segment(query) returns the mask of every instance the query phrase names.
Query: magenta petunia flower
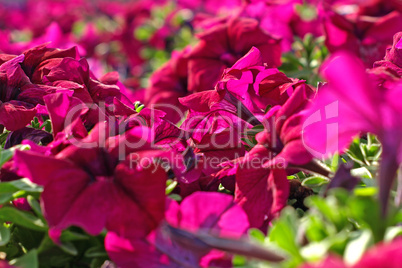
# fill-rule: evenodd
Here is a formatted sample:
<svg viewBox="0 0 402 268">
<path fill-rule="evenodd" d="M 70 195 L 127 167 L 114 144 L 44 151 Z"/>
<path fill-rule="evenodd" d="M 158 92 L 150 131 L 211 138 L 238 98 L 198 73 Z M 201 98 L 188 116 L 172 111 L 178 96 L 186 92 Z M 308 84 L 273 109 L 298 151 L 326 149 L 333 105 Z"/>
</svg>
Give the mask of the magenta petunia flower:
<svg viewBox="0 0 402 268">
<path fill-rule="evenodd" d="M 264 130 L 256 135 L 257 142 L 271 152 L 272 159 L 264 162 L 264 167 L 278 167 L 287 168 L 290 166 L 301 166 L 305 165 L 311 161 L 313 157 L 310 152 L 307 151 L 302 140 L 303 111 L 306 107 L 315 91 L 308 85 L 303 83 L 295 90 L 290 98 L 282 107 L 276 106 L 272 108 L 265 116 L 263 122 Z"/>
<path fill-rule="evenodd" d="M 250 153 L 245 156 L 237 165 L 235 199 L 236 203 L 240 205 L 246 213 L 251 227 L 266 230 L 267 225 L 273 218 L 277 216 L 281 209 L 286 205 L 289 194 L 289 183 L 287 179 L 287 175 L 285 169 L 269 168 L 262 166 L 261 162 L 268 157 L 269 151 L 262 146 L 256 145 Z"/>
<path fill-rule="evenodd" d="M 71 32 L 74 22 L 83 19 L 85 13 L 91 10 L 89 3 L 83 0 L 76 0 L 68 2 L 60 1 L 37 0 L 39 1 L 29 0 L 17 3 L 3 2 L 0 8 L 1 23 L 5 28 L 22 30 L 27 29 L 31 31 L 34 38 L 43 34 L 43 30 L 53 22 L 59 24 L 63 33 Z"/>
<path fill-rule="evenodd" d="M 225 0 L 218 2 L 210 0 L 203 1 L 199 0 L 192 1 L 188 0 L 177 0 L 179 7 L 183 8 L 187 8 L 195 11 L 199 11 L 207 13 L 216 15 L 219 14 L 226 14 L 230 12 L 232 12 L 238 8 L 242 5 L 242 1 L 240 0 Z"/>
<path fill-rule="evenodd" d="M 401 148 L 402 142 L 400 138 L 402 129 L 400 118 L 401 108 L 399 100 L 402 95 L 402 83 L 392 83 L 390 88 L 383 88 L 368 77 L 360 61 L 349 54 L 335 54 L 324 68 L 324 73 L 329 83 L 321 90 L 306 114 L 303 130 L 303 136 L 306 146 L 315 157 L 324 157 L 335 152 L 343 152 L 355 136 L 363 132 L 370 132 L 376 134 L 383 145 L 382 160 L 379 176 L 380 199 L 382 204 L 383 212 L 385 212 L 391 187 L 398 165 L 402 161 Z"/>
<path fill-rule="evenodd" d="M 15 268 L 15 266 L 13 266 L 7 263 L 9 262 L 2 260 L 0 260 L 0 268 Z"/>
<path fill-rule="evenodd" d="M 190 109 L 187 118 L 181 126 L 189 132 L 197 153 L 203 153 L 204 160 L 213 159 L 222 159 L 213 166 L 204 167 L 203 174 L 210 177 L 204 177 L 199 181 L 201 188 L 195 188 L 205 190 L 217 188 L 217 183 L 221 183 L 233 190 L 234 177 L 237 165 L 248 165 L 251 158 L 260 161 L 258 168 L 262 168 L 264 174 L 254 180 L 260 181 L 263 176 L 267 177 L 269 173 L 269 168 L 287 168 L 291 165 L 295 166 L 308 164 L 312 159 L 311 154 L 305 150 L 301 138 L 302 117 L 298 114 L 305 106 L 314 90 L 302 81 L 290 79 L 276 69 L 263 66 L 261 54 L 257 48 L 252 48 L 249 53 L 234 64 L 232 68 L 226 69 L 222 78 L 218 83 L 215 91 L 206 91 L 193 94 L 180 100 L 182 104 Z M 253 126 L 261 125 L 261 122 L 266 123 L 266 130 L 256 136 L 259 143 L 250 153 L 252 155 L 262 147 L 266 150 L 264 157 L 253 157 L 241 159 L 245 153 L 245 143 L 242 139 L 246 131 Z M 241 177 L 240 182 L 241 186 L 237 193 L 243 196 L 238 199 L 247 200 L 247 176 Z M 265 110 L 271 104 L 283 104 L 284 106 L 278 111 L 278 107 L 272 109 L 264 119 Z M 262 201 L 265 211 L 262 216 L 270 214 L 270 204 Z M 274 199 L 271 194 L 262 189 L 261 194 L 270 195 Z M 259 219 L 256 225 L 261 226 L 263 220 Z M 254 223 L 253 218 L 249 221 Z"/>
<path fill-rule="evenodd" d="M 247 18 L 233 18 L 215 25 L 199 35 L 200 41 L 193 49 L 189 55 L 188 70 L 188 89 L 193 92 L 197 92 L 212 89 L 218 81 L 225 68 L 232 66 L 238 59 L 242 57 L 254 46 L 260 50 L 263 62 L 269 67 L 276 67 L 281 64 L 280 57 L 281 51 L 280 44 L 280 40 L 271 36 L 259 27 L 258 21 Z"/>
<path fill-rule="evenodd" d="M 105 228 L 122 236 L 132 238 L 145 236 L 158 225 L 160 220 L 164 217 L 165 188 L 166 174 L 162 167 L 154 164 L 153 159 L 159 155 L 150 149 L 150 133 L 148 129 L 143 127 L 135 128 L 121 136 L 112 137 L 104 142 L 105 129 L 99 125 L 79 144 L 72 144 L 54 156 L 46 156 L 39 153 L 28 151 L 17 151 L 14 157 L 14 162 L 19 174 L 45 187 L 41 197 L 41 205 L 50 228 L 49 233 L 53 239 L 57 241 L 60 231 L 72 225 L 79 226 L 92 235 L 98 234 Z M 129 152 L 135 152 L 135 157 L 131 157 Z M 125 155 L 124 161 L 118 159 Z"/>
<path fill-rule="evenodd" d="M 132 102 L 120 91 L 117 80 L 106 77 L 102 77 L 104 83 L 95 78 L 90 69 L 87 60 L 83 58 L 79 59 L 75 48 L 66 49 L 66 50 L 47 48 L 45 44 L 24 52 L 25 59 L 21 66 L 32 82 L 39 86 L 46 86 L 57 89 L 57 91 L 68 90 L 73 91 L 73 96 L 79 99 L 87 105 L 90 110 L 84 120 L 87 127 L 93 127 L 99 120 L 99 114 L 103 113 L 107 116 L 113 116 L 113 103 L 115 98 L 133 108 Z"/>
<path fill-rule="evenodd" d="M 212 267 L 230 267 L 231 263 L 231 256 L 220 251 L 209 248 L 194 242 L 190 244 L 184 240 L 169 236 L 164 230 L 164 224 L 161 227 L 144 239 L 130 240 L 121 238 L 112 232 L 108 233 L 105 240 L 105 247 L 110 257 L 122 268 L 130 267 L 142 267 L 145 265 L 155 267 Z M 171 226 L 182 229 L 188 232 L 201 234 L 206 233 L 217 236 L 235 239 L 241 238 L 245 233 L 249 226 L 247 217 L 240 207 L 233 202 L 233 198 L 229 195 L 218 193 L 197 192 L 185 198 L 180 205 L 170 199 L 167 203 L 167 209 L 165 214 L 166 222 Z"/>
<path fill-rule="evenodd" d="M 0 114 L 0 125 L 4 125 L 8 130 L 16 130 L 25 126 L 29 123 L 37 112 L 45 115 L 47 111 L 43 109 L 44 102 L 43 97 L 54 92 L 69 90 L 73 92 L 73 96 L 76 97 L 86 104 L 91 110 L 85 119 L 87 126 L 91 127 L 96 124 L 100 119 L 96 116 L 101 112 L 98 106 L 104 106 L 106 115 L 113 115 L 112 108 L 115 97 L 127 105 L 133 106 L 126 96 L 123 95 L 117 85 L 103 83 L 94 78 L 89 69 L 88 62 L 84 59 L 78 60 L 77 50 L 74 48 L 63 50 L 59 49 L 47 48 L 45 44 L 26 51 L 21 55 L 17 57 L 12 55 L 1 54 L 0 59 L 1 66 L 0 67 L 1 90 L 0 99 L 1 103 Z M 36 105 L 42 105 L 40 111 L 37 111 Z"/>
<path fill-rule="evenodd" d="M 366 67 L 371 67 L 374 62 L 383 58 L 385 49 L 392 44 L 392 36 L 402 28 L 402 14 L 397 11 L 392 12 L 382 17 L 376 17 L 360 16 L 351 14 L 350 16 L 342 16 L 332 11 L 326 11 L 323 18 L 326 40 L 325 42 L 330 52 L 334 52 L 342 50 L 346 50 L 356 55 L 362 59 Z"/>
<path fill-rule="evenodd" d="M 399 32 L 394 35 L 393 45 L 392 48 L 388 49 L 387 50 L 385 58 L 385 60 L 389 61 L 402 68 L 402 42 L 401 40 L 402 36 L 402 32 Z"/>
<path fill-rule="evenodd" d="M 258 48 L 253 47 L 245 56 L 240 59 L 230 68 L 226 69 L 216 87 L 217 91 L 226 89 L 246 106 L 248 110 L 252 112 L 256 117 L 261 118 L 265 113 L 264 111 L 270 106 L 279 105 L 283 105 L 298 87 L 303 86 L 304 82 L 297 79 L 288 78 L 286 75 L 275 68 L 269 68 L 264 64 L 262 55 Z"/>
<path fill-rule="evenodd" d="M 75 44 L 72 37 L 74 37 L 69 33 L 63 33 L 61 28 L 59 24 L 53 21 L 45 30 L 42 35 L 32 39 L 33 40 L 22 42 L 12 42 L 11 38 L 11 34 L 3 33 L 4 39 L 0 41 L 0 49 L 3 53 L 16 54 L 20 54 L 29 49 L 40 45 L 46 43 L 48 48 L 59 48 L 63 49 L 70 48 L 76 45 L 79 52 L 81 56 L 88 56 L 85 50 L 82 46 Z"/>
<path fill-rule="evenodd" d="M 224 90 L 219 91 L 211 90 L 192 94 L 179 100 L 180 102 L 189 109 L 188 115 L 181 127 L 188 132 L 198 160 L 201 167 L 201 177 L 196 183 L 180 193 L 186 195 L 197 190 L 205 190 L 209 191 L 218 189 L 219 183 L 224 183 L 225 179 L 218 175 L 222 168 L 221 163 L 244 156 L 245 150 L 242 140 L 242 133 L 254 124 L 259 124 L 259 122 L 243 104 Z"/>
<path fill-rule="evenodd" d="M 260 23 L 261 27 L 269 33 L 282 38 L 281 46 L 284 51 L 289 51 L 291 48 L 291 44 L 293 40 L 293 34 L 290 25 L 293 16 L 295 16 L 295 11 L 294 9 L 295 1 L 287 1 L 283 3 L 278 2 L 256 1 L 249 1 L 244 8 L 243 15 L 257 19 Z"/>
<path fill-rule="evenodd" d="M 20 55 L 1 64 L 0 69 L 0 125 L 4 126 L 9 130 L 16 130 L 24 127 L 32 120 L 36 113 L 36 105 L 42 102 L 37 100 L 37 96 L 39 97 L 47 93 L 46 92 L 47 88 L 33 85 L 20 66 L 24 59 L 24 55 Z"/>
<path fill-rule="evenodd" d="M 257 144 L 250 151 L 237 165 L 235 199 L 243 208 L 248 215 L 251 226 L 260 228 L 266 225 L 286 204 L 289 193 L 289 184 L 287 178 L 287 170 L 303 169 L 308 170 L 307 166 L 311 163 L 313 157 L 304 147 L 301 135 L 302 125 L 302 116 L 300 112 L 304 109 L 310 97 L 314 91 L 307 84 L 301 84 L 282 107 L 276 106 L 270 109 L 261 122 L 264 126 L 264 130 L 256 135 Z"/>
<path fill-rule="evenodd" d="M 187 76 L 188 76 L 186 55 L 189 53 L 190 47 L 186 47 L 182 52 L 173 52 L 172 57 L 169 61 L 151 75 L 150 80 L 150 85 L 145 92 L 145 106 L 161 110 L 167 113 L 166 119 L 176 123 L 182 119 L 185 109 L 179 102 L 178 98 L 188 95 L 187 84 Z"/>
<path fill-rule="evenodd" d="M 378 61 L 374 63 L 374 67 L 378 68 L 382 67 L 392 73 L 396 73 L 397 78 L 401 78 L 402 76 L 402 32 L 399 32 L 394 35 L 392 47 L 387 49 L 386 54 L 383 60 Z"/>
<path fill-rule="evenodd" d="M 45 105 L 49 115 L 51 121 L 52 129 L 52 133 L 56 144 L 61 140 L 64 140 L 72 137 L 76 139 L 81 139 L 86 137 L 88 133 L 84 126 L 83 122 L 81 119 L 89 110 L 87 106 L 79 99 L 72 96 L 74 92 L 70 91 L 66 91 L 62 92 L 59 92 L 45 96 L 44 99 Z"/>
</svg>

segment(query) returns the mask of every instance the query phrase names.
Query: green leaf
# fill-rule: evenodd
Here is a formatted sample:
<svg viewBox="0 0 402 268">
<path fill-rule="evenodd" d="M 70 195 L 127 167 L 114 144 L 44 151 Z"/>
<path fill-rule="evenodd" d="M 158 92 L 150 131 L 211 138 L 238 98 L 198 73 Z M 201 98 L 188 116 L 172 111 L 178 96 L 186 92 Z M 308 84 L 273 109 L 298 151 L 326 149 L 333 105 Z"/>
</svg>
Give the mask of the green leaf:
<svg viewBox="0 0 402 268">
<path fill-rule="evenodd" d="M 303 257 L 311 261 L 315 261 L 320 259 L 323 258 L 328 251 L 329 247 L 329 245 L 327 241 L 324 241 L 320 242 L 314 242 L 310 243 L 301 249 L 300 252 Z"/>
<path fill-rule="evenodd" d="M 102 258 L 96 258 L 92 259 L 91 263 L 90 264 L 90 268 L 108 267 L 113 267 L 116 265 L 107 258 L 103 257 L 100 257 Z"/>
<path fill-rule="evenodd" d="M 0 191 L 0 204 L 8 203 L 8 202 L 13 200 L 14 198 L 14 194 L 13 192 L 1 193 Z"/>
<path fill-rule="evenodd" d="M 27 212 L 19 210 L 13 207 L 4 207 L 0 208 L 0 220 L 4 221 L 8 221 L 13 223 L 27 228 L 32 230 L 43 231 L 47 230 L 47 226 L 38 218 L 31 214 Z"/>
<path fill-rule="evenodd" d="M 168 195 L 174 190 L 178 183 L 177 182 L 177 181 L 172 180 L 168 180 L 167 182 L 167 186 L 165 192 L 166 195 Z"/>
<path fill-rule="evenodd" d="M 327 237 L 331 234 L 332 235 L 336 232 L 335 227 L 327 222 L 325 222 L 319 217 L 315 215 L 309 215 L 309 217 L 305 220 L 307 220 L 305 229 L 305 234 L 307 238 L 311 241 L 317 242 L 321 241 Z"/>
<path fill-rule="evenodd" d="M 8 182 L 4 182 L 0 183 L 0 190 L 1 192 L 6 191 L 3 189 L 11 189 L 15 191 L 17 190 L 21 190 L 32 193 L 39 193 L 43 191 L 43 188 L 40 186 L 36 184 L 31 182 L 29 179 L 25 178 Z"/>
<path fill-rule="evenodd" d="M 17 180 L 9 182 L 4 182 L 0 183 L 0 204 L 3 204 L 13 200 L 17 198 L 26 196 L 29 194 L 34 194 L 38 195 L 38 193 L 42 192 L 43 188 L 35 184 L 28 180 L 29 179 L 24 178 L 24 179 Z"/>
<path fill-rule="evenodd" d="M 285 208 L 282 212 L 280 218 L 274 222 L 269 232 L 269 240 L 278 245 L 282 249 L 288 252 L 296 261 L 302 263 L 303 259 L 300 254 L 298 245 L 296 241 L 296 227 L 298 223 L 295 213 L 294 209 L 290 208 Z"/>
<path fill-rule="evenodd" d="M 384 236 L 384 241 L 389 242 L 396 238 L 397 237 L 402 236 L 402 226 L 392 226 L 388 228 L 387 229 Z"/>
<path fill-rule="evenodd" d="M 85 253 L 85 257 L 90 258 L 106 257 L 108 256 L 103 245 L 98 245 L 100 246 L 95 246 L 88 249 Z"/>
<path fill-rule="evenodd" d="M 154 28 L 148 25 L 143 25 L 145 26 L 138 27 L 135 31 L 135 37 L 139 40 L 148 40 L 152 35 L 155 30 Z"/>
<path fill-rule="evenodd" d="M 39 129 L 43 129 L 44 127 L 45 131 L 46 131 L 50 133 L 52 132 L 51 123 L 51 122 L 48 118 L 39 128 Z"/>
<path fill-rule="evenodd" d="M 370 197 L 371 196 L 375 196 L 377 194 L 378 190 L 376 187 L 367 187 L 363 188 L 358 188 L 354 189 L 354 194 L 357 196 L 366 196 Z"/>
<path fill-rule="evenodd" d="M 48 234 L 49 233 L 46 233 L 39 246 L 38 249 L 37 248 L 39 254 L 43 254 L 41 253 L 44 252 L 50 249 L 51 248 L 55 247 L 55 244 L 51 239 Z"/>
<path fill-rule="evenodd" d="M 349 212 L 350 217 L 356 221 L 359 225 L 363 227 L 370 228 L 373 234 L 375 242 L 378 242 L 382 240 L 384 236 L 387 224 L 387 219 L 381 217 L 380 206 L 379 201 L 371 196 L 356 196 L 349 201 L 347 208 Z"/>
<path fill-rule="evenodd" d="M 0 246 L 2 246 L 6 245 L 9 241 L 11 236 L 10 229 L 7 227 L 3 225 L 5 224 L 0 224 Z"/>
<path fill-rule="evenodd" d="M 145 107 L 143 103 L 142 105 L 138 106 L 135 110 L 137 111 L 135 112 L 139 112 L 137 113 L 141 112 L 141 110 Z"/>
<path fill-rule="evenodd" d="M 351 170 L 351 175 L 356 176 L 361 178 L 365 178 L 372 179 L 372 176 L 369 170 L 365 167 L 359 167 L 361 168 L 356 168 Z"/>
<path fill-rule="evenodd" d="M 235 255 L 232 260 L 232 265 L 235 267 L 244 267 L 246 265 L 247 261 L 247 259 L 243 256 L 239 255 Z"/>
<path fill-rule="evenodd" d="M 44 217 L 39 203 L 33 196 L 29 195 L 27 196 L 27 200 L 32 209 L 35 213 L 42 221 L 42 222 L 46 223 L 46 221 Z"/>
<path fill-rule="evenodd" d="M 261 230 L 255 228 L 251 228 L 250 230 L 249 228 L 248 234 L 250 238 L 259 243 L 264 243 L 265 239 L 265 237 L 264 233 L 260 231 Z"/>
<path fill-rule="evenodd" d="M 71 255 L 76 256 L 77 256 L 78 252 L 78 251 L 75 247 L 71 242 L 62 242 L 59 246 L 63 251 Z"/>
<path fill-rule="evenodd" d="M 338 153 L 336 153 L 333 157 L 330 165 L 330 169 L 332 172 L 336 172 L 339 166 L 340 157 Z"/>
<path fill-rule="evenodd" d="M 28 145 L 17 145 L 13 147 L 5 150 L 1 150 L 0 153 L 0 168 L 9 160 L 11 159 L 14 154 L 15 150 L 19 149 L 20 150 L 29 150 L 30 148 L 30 146 Z"/>
<path fill-rule="evenodd" d="M 11 131 L 4 131 L 4 132 L 0 134 L 0 147 L 4 147 L 4 145 L 10 132 Z"/>
<path fill-rule="evenodd" d="M 169 195 L 168 196 L 168 197 L 174 200 L 179 202 L 182 201 L 182 197 L 180 195 L 176 194 L 171 194 Z"/>
<path fill-rule="evenodd" d="M 356 263 L 362 256 L 366 250 L 367 249 L 374 244 L 373 235 L 371 231 L 367 229 L 364 229 L 351 233 L 352 239 L 347 245 L 345 249 L 344 255 L 344 259 L 347 264 L 352 265 Z"/>
<path fill-rule="evenodd" d="M 89 239 L 89 236 L 69 230 L 64 230 L 61 235 L 60 238 L 60 240 L 64 242 L 71 241 L 85 240 Z"/>
<path fill-rule="evenodd" d="M 315 208 L 327 218 L 331 222 L 332 222 L 338 231 L 342 230 L 348 222 L 344 211 L 341 210 L 338 206 L 338 199 L 334 196 L 329 196 L 325 199 L 318 196 L 309 196 L 304 202 L 311 208 Z"/>
<path fill-rule="evenodd" d="M 329 180 L 326 178 L 318 176 L 311 176 L 313 177 L 309 177 L 304 180 L 303 179 L 302 185 L 307 187 L 312 188 L 319 187 L 325 184 L 329 183 Z"/>
<path fill-rule="evenodd" d="M 42 231 L 33 230 L 19 225 L 11 224 L 10 228 L 12 228 L 11 238 L 10 242 L 17 243 L 22 251 L 25 253 L 30 250 L 34 248 L 38 248 L 43 238 L 46 234 L 46 232 Z M 16 257 L 18 256 L 20 255 L 16 255 Z"/>
<path fill-rule="evenodd" d="M 360 143 L 360 139 L 359 138 L 355 138 L 357 139 L 354 139 L 348 150 L 346 152 L 349 157 L 353 160 L 361 165 L 365 165 L 365 157 L 361 149 Z"/>
<path fill-rule="evenodd" d="M 18 267 L 25 268 L 37 268 L 39 267 L 38 262 L 38 257 L 37 250 L 35 249 L 33 249 L 26 254 L 19 258 L 10 261 L 10 264 Z"/>
<path fill-rule="evenodd" d="M 319 242 L 315 242 L 308 244 L 301 249 L 301 253 L 303 257 L 311 261 L 315 261 L 321 259 L 327 255 L 331 251 L 340 253 L 341 255 L 343 252 L 343 250 L 346 245 L 348 237 L 348 232 L 342 230 L 342 232 L 334 234 L 325 238 L 325 239 Z"/>
</svg>

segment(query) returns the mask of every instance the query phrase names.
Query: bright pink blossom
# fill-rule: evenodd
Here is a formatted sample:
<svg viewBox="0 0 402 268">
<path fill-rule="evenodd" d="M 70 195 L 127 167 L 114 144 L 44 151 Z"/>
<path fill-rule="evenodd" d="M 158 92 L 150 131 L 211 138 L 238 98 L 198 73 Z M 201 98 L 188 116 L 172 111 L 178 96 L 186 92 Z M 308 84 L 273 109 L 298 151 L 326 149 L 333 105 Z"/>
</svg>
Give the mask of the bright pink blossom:
<svg viewBox="0 0 402 268">
<path fill-rule="evenodd" d="M 286 75 L 275 68 L 270 68 L 264 63 L 262 55 L 258 48 L 254 47 L 244 56 L 240 59 L 230 68 L 226 69 L 216 87 L 217 91 L 226 89 L 246 106 L 248 110 L 252 112 L 257 118 L 261 118 L 265 113 L 264 111 L 270 106 L 279 105 L 283 105 L 289 98 L 296 89 L 304 85 L 303 81 L 296 79 L 288 78 Z"/>
<path fill-rule="evenodd" d="M 399 32 L 394 35 L 393 43 L 392 47 L 387 49 L 386 54 L 384 58 L 384 60 L 378 61 L 374 63 L 374 67 L 381 67 L 386 68 L 389 72 L 393 72 L 397 74 L 395 75 L 400 78 L 402 77 L 402 32 Z"/>
<path fill-rule="evenodd" d="M 362 59 L 366 67 L 371 67 L 374 62 L 383 58 L 385 49 L 392 44 L 392 36 L 402 28 L 402 13 L 395 11 L 390 13 L 382 17 L 378 17 L 357 16 L 356 14 L 348 16 L 342 16 L 332 11 L 327 11 L 324 17 L 324 26 L 326 38 L 325 42 L 330 52 L 334 52 L 342 50 L 346 50 L 354 54 Z"/>
<path fill-rule="evenodd" d="M 376 134 L 383 145 L 382 162 L 379 175 L 380 199 L 385 212 L 390 190 L 398 165 L 402 160 L 402 140 L 402 127 L 399 114 L 402 110 L 401 104 L 398 100 L 402 97 L 402 83 L 394 83 L 388 88 L 383 88 L 368 77 L 361 61 L 348 54 L 335 54 L 324 68 L 325 76 L 329 82 L 319 93 L 313 104 L 309 108 L 303 128 L 305 143 L 315 157 L 324 157 L 335 152 L 343 152 L 355 136 L 361 133 L 370 132 Z"/>
<path fill-rule="evenodd" d="M 280 57 L 280 40 L 273 37 L 260 28 L 257 20 L 246 18 L 233 18 L 213 26 L 199 35 L 200 41 L 193 49 L 189 55 L 188 70 L 188 87 L 190 91 L 196 92 L 213 89 L 222 74 L 224 69 L 233 65 L 238 59 L 242 57 L 254 46 L 260 50 L 263 62 L 269 67 L 277 67 L 281 64 Z"/>
<path fill-rule="evenodd" d="M 288 170 L 296 169 L 305 166 L 311 162 L 313 157 L 305 148 L 301 137 L 302 123 L 302 116 L 300 112 L 305 108 L 313 91 L 309 86 L 301 83 L 283 106 L 275 106 L 265 115 L 263 120 L 264 130 L 256 135 L 256 139 L 258 143 L 250 151 L 237 165 L 235 199 L 243 208 L 248 215 L 251 226 L 260 228 L 267 224 L 273 217 L 277 216 L 279 212 L 286 204 L 289 193 L 289 184 L 286 176 Z"/>
</svg>

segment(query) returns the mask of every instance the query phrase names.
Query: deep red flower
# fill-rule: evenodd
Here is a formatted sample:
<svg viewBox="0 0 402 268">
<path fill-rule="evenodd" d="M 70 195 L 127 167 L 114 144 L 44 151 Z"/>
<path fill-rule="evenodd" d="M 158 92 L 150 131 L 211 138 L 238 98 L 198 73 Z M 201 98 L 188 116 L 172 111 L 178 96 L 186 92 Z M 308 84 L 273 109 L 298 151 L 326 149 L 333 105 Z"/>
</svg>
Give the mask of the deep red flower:
<svg viewBox="0 0 402 268">
<path fill-rule="evenodd" d="M 176 123 L 182 119 L 185 109 L 178 99 L 178 98 L 183 97 L 188 95 L 187 85 L 188 73 L 187 67 L 188 63 L 186 57 L 190 49 L 189 47 L 180 52 L 173 52 L 172 57 L 169 61 L 151 75 L 150 80 L 150 85 L 145 92 L 145 105 L 148 107 L 158 109 L 166 112 L 166 119 Z"/>
<path fill-rule="evenodd" d="M 24 55 L 19 56 L 7 61 L 0 66 L 0 125 L 4 125 L 9 130 L 16 130 L 24 127 L 32 120 L 36 113 L 36 105 L 42 103 L 41 97 L 50 91 L 51 92 L 56 89 L 43 86 L 37 86 L 31 83 L 29 79 L 24 72 L 20 65 L 24 60 Z"/>
<path fill-rule="evenodd" d="M 152 158 L 159 156 L 150 150 L 149 129 L 140 127 L 132 129 L 123 136 L 109 138 L 105 143 L 102 138 L 104 129 L 97 127 L 79 144 L 70 145 L 55 156 L 47 156 L 29 151 L 19 151 L 15 153 L 14 160 L 19 174 L 30 179 L 34 182 L 44 186 L 44 190 L 41 196 L 41 205 L 50 227 L 49 234 L 57 241 L 60 231 L 72 225 L 80 226 L 92 235 L 98 234 L 105 228 L 125 237 L 140 237 L 145 236 L 158 225 L 160 220 L 165 216 L 163 210 L 165 199 L 165 182 L 167 178 L 166 174 L 162 167 L 154 165 Z M 136 158 L 130 158 L 130 152 L 136 152 Z M 121 156 L 120 150 L 126 150 Z M 132 147 L 135 143 L 140 147 Z M 123 155 L 124 159 L 119 161 Z"/>
<path fill-rule="evenodd" d="M 383 60 L 378 61 L 374 63 L 374 67 L 376 68 L 380 68 L 381 67 L 385 68 L 388 72 L 395 73 L 398 78 L 402 78 L 402 32 L 399 32 L 394 35 L 392 47 L 387 49 L 386 54 Z"/>
<path fill-rule="evenodd" d="M 303 81 L 290 78 L 275 68 L 270 68 L 264 63 L 262 55 L 258 48 L 254 47 L 244 56 L 240 59 L 230 68 L 225 69 L 221 78 L 216 87 L 218 91 L 223 90 L 227 90 L 252 112 L 258 118 L 262 118 L 266 110 L 270 106 L 279 105 L 283 105 L 297 88 L 303 85 Z"/>
<path fill-rule="evenodd" d="M 402 14 L 397 11 L 392 12 L 382 17 L 371 17 L 354 15 L 346 16 L 342 16 L 332 11 L 326 11 L 324 18 L 324 26 L 326 39 L 325 43 L 331 53 L 332 52 L 346 50 L 361 58 L 367 67 L 371 67 L 374 62 L 383 58 L 385 49 L 392 44 L 392 36 L 402 28 Z"/>
<path fill-rule="evenodd" d="M 258 21 L 247 18 L 233 18 L 213 26 L 199 35 L 200 41 L 193 49 L 189 55 L 188 70 L 188 89 L 192 92 L 197 92 L 212 89 L 218 81 L 222 74 L 225 68 L 232 66 L 237 60 L 245 55 L 253 46 L 258 48 L 262 55 L 262 60 L 269 67 L 277 67 L 281 64 L 280 57 L 281 51 L 280 44 L 280 40 L 273 37 L 260 28 Z"/>
</svg>

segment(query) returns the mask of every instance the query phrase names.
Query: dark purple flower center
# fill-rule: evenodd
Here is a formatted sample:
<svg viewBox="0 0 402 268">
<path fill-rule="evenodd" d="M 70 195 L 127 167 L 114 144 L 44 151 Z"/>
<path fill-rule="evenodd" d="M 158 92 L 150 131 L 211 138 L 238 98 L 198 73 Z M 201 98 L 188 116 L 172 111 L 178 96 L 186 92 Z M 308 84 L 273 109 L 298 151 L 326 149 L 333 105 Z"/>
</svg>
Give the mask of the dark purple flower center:
<svg viewBox="0 0 402 268">
<path fill-rule="evenodd" d="M 220 60 L 227 66 L 228 66 L 228 67 L 233 65 L 239 58 L 238 56 L 233 54 L 234 53 L 227 52 L 225 53 L 220 56 Z"/>
<path fill-rule="evenodd" d="M 277 136 L 275 140 L 274 140 L 270 146 L 270 150 L 276 155 L 280 153 L 283 150 L 284 146 L 281 140 L 280 140 Z"/>
<path fill-rule="evenodd" d="M 2 80 L 0 76 L 0 101 L 5 102 L 9 102 L 9 101 L 17 99 L 18 95 L 22 92 L 21 91 L 20 87 L 16 87 L 8 85 L 7 82 L 5 82 L 3 78 Z"/>
<path fill-rule="evenodd" d="M 117 166 L 118 160 L 113 157 L 109 154 L 105 148 L 99 148 L 99 151 L 97 156 L 95 159 L 88 163 L 83 167 L 86 172 L 87 172 L 91 179 L 91 182 L 100 181 L 110 180 L 113 178 L 114 174 L 115 167 Z"/>
</svg>

